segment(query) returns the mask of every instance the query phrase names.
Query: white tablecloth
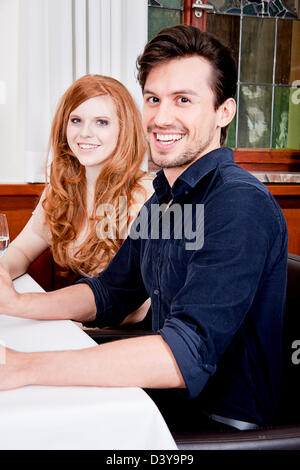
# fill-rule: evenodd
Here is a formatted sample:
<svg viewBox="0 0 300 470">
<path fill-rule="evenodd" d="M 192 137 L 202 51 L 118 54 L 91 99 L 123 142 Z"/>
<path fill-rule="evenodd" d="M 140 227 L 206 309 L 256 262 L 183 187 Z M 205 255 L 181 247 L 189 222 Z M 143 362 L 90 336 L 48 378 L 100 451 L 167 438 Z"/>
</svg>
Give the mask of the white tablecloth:
<svg viewBox="0 0 300 470">
<path fill-rule="evenodd" d="M 154 403 L 142 389 L 136 388 L 65 387 L 28 386 L 22 388 L 0 392 L 0 450 L 18 449 L 37 450 L 72 449 L 141 450 L 155 449 L 168 450 L 177 449 L 176 445 L 159 411 Z M 70 321 L 36 321 L 1 315 L 0 320 L 0 343 L 20 351 L 31 351 L 77 349 L 95 346 L 95 342 L 74 323 Z M 19 292 L 42 290 L 29 275 L 25 275 L 13 282 Z"/>
</svg>

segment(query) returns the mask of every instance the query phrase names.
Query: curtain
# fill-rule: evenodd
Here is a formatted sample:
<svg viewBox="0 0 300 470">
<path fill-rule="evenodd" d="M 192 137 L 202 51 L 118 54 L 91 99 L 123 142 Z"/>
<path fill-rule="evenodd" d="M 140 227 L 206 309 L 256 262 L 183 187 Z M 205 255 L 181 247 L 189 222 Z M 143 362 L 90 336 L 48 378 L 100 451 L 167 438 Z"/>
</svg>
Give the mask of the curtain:
<svg viewBox="0 0 300 470">
<path fill-rule="evenodd" d="M 51 123 L 56 107 L 61 96 L 74 80 L 87 73 L 98 73 L 112 76 L 122 82 L 129 90 L 140 108 L 142 99 L 140 89 L 135 77 L 135 63 L 147 40 L 147 0 L 21 0 L 20 8 L 21 66 L 21 85 L 24 91 L 25 133 L 25 166 L 24 173 L 26 182 L 44 182 L 46 153 Z"/>
</svg>

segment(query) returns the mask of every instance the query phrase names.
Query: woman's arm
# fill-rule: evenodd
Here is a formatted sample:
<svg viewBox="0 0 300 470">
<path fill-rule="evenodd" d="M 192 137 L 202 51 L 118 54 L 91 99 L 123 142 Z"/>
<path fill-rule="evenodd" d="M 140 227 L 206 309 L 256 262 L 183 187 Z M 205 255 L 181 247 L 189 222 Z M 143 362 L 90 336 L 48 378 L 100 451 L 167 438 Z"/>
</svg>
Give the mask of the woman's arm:
<svg viewBox="0 0 300 470">
<path fill-rule="evenodd" d="M 12 280 L 25 273 L 32 262 L 49 247 L 49 244 L 32 230 L 29 224 L 30 220 L 23 230 L 9 246 L 0 260 L 0 263 L 9 274 Z"/>
<path fill-rule="evenodd" d="M 32 216 L 18 236 L 11 242 L 8 248 L 0 259 L 0 263 L 9 274 L 12 279 L 13 279 L 25 273 L 32 262 L 37 258 L 49 247 L 49 243 L 47 239 L 46 232 L 47 230 L 44 225 L 44 212 L 40 201 Z"/>
<path fill-rule="evenodd" d="M 0 265 L 0 314 L 41 320 L 64 320 L 69 319 L 81 322 L 92 321 L 96 318 L 96 308 L 94 294 L 87 284 L 76 285 L 46 293 L 18 293 L 15 289 L 8 273 Z"/>
</svg>

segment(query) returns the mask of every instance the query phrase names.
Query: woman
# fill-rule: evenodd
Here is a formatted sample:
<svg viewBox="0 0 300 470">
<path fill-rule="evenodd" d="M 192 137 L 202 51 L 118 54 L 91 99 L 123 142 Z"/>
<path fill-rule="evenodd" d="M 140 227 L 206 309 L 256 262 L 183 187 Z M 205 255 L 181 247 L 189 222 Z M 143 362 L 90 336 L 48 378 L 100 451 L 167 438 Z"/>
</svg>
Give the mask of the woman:
<svg viewBox="0 0 300 470">
<path fill-rule="evenodd" d="M 1 263 L 13 279 L 23 274 L 31 263 L 46 249 L 50 246 L 55 260 L 62 268 L 84 276 L 95 275 L 105 268 L 118 250 L 128 232 L 128 228 L 140 208 L 152 193 L 152 176 L 139 170 L 146 150 L 140 116 L 133 100 L 126 88 L 115 79 L 98 75 L 85 75 L 73 83 L 62 97 L 53 120 L 48 151 L 53 153 L 49 181 L 39 203 L 32 216 L 22 231 L 11 244 L 1 259 Z M 110 213 L 114 214 L 113 236 L 107 236 L 107 225 Z"/>
</svg>

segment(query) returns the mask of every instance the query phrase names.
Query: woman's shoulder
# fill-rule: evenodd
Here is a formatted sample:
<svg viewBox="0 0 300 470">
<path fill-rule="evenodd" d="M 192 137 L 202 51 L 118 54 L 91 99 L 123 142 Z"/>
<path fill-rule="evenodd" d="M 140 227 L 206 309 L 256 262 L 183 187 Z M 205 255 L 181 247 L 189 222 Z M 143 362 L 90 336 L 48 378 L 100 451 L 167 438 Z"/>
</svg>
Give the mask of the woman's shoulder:
<svg viewBox="0 0 300 470">
<path fill-rule="evenodd" d="M 146 200 L 150 198 L 154 192 L 153 181 L 155 178 L 155 173 L 145 172 L 144 173 L 139 181 L 145 190 L 146 190 L 147 196 Z"/>
<path fill-rule="evenodd" d="M 50 240 L 51 236 L 49 228 L 45 220 L 45 211 L 43 207 L 43 201 L 46 199 L 49 188 L 47 184 L 42 193 L 38 203 L 37 205 L 32 213 L 31 222 L 33 230 L 37 233 L 42 237 L 50 244 Z"/>
<path fill-rule="evenodd" d="M 143 170 L 141 178 L 146 180 L 150 180 L 152 181 L 154 180 L 156 176 L 156 172 L 144 171 Z"/>
<path fill-rule="evenodd" d="M 40 214 L 44 213 L 44 210 L 42 204 L 45 199 L 46 199 L 48 190 L 48 185 L 45 185 L 45 186 L 38 202 L 35 208 L 32 213 L 33 214 Z"/>
</svg>

